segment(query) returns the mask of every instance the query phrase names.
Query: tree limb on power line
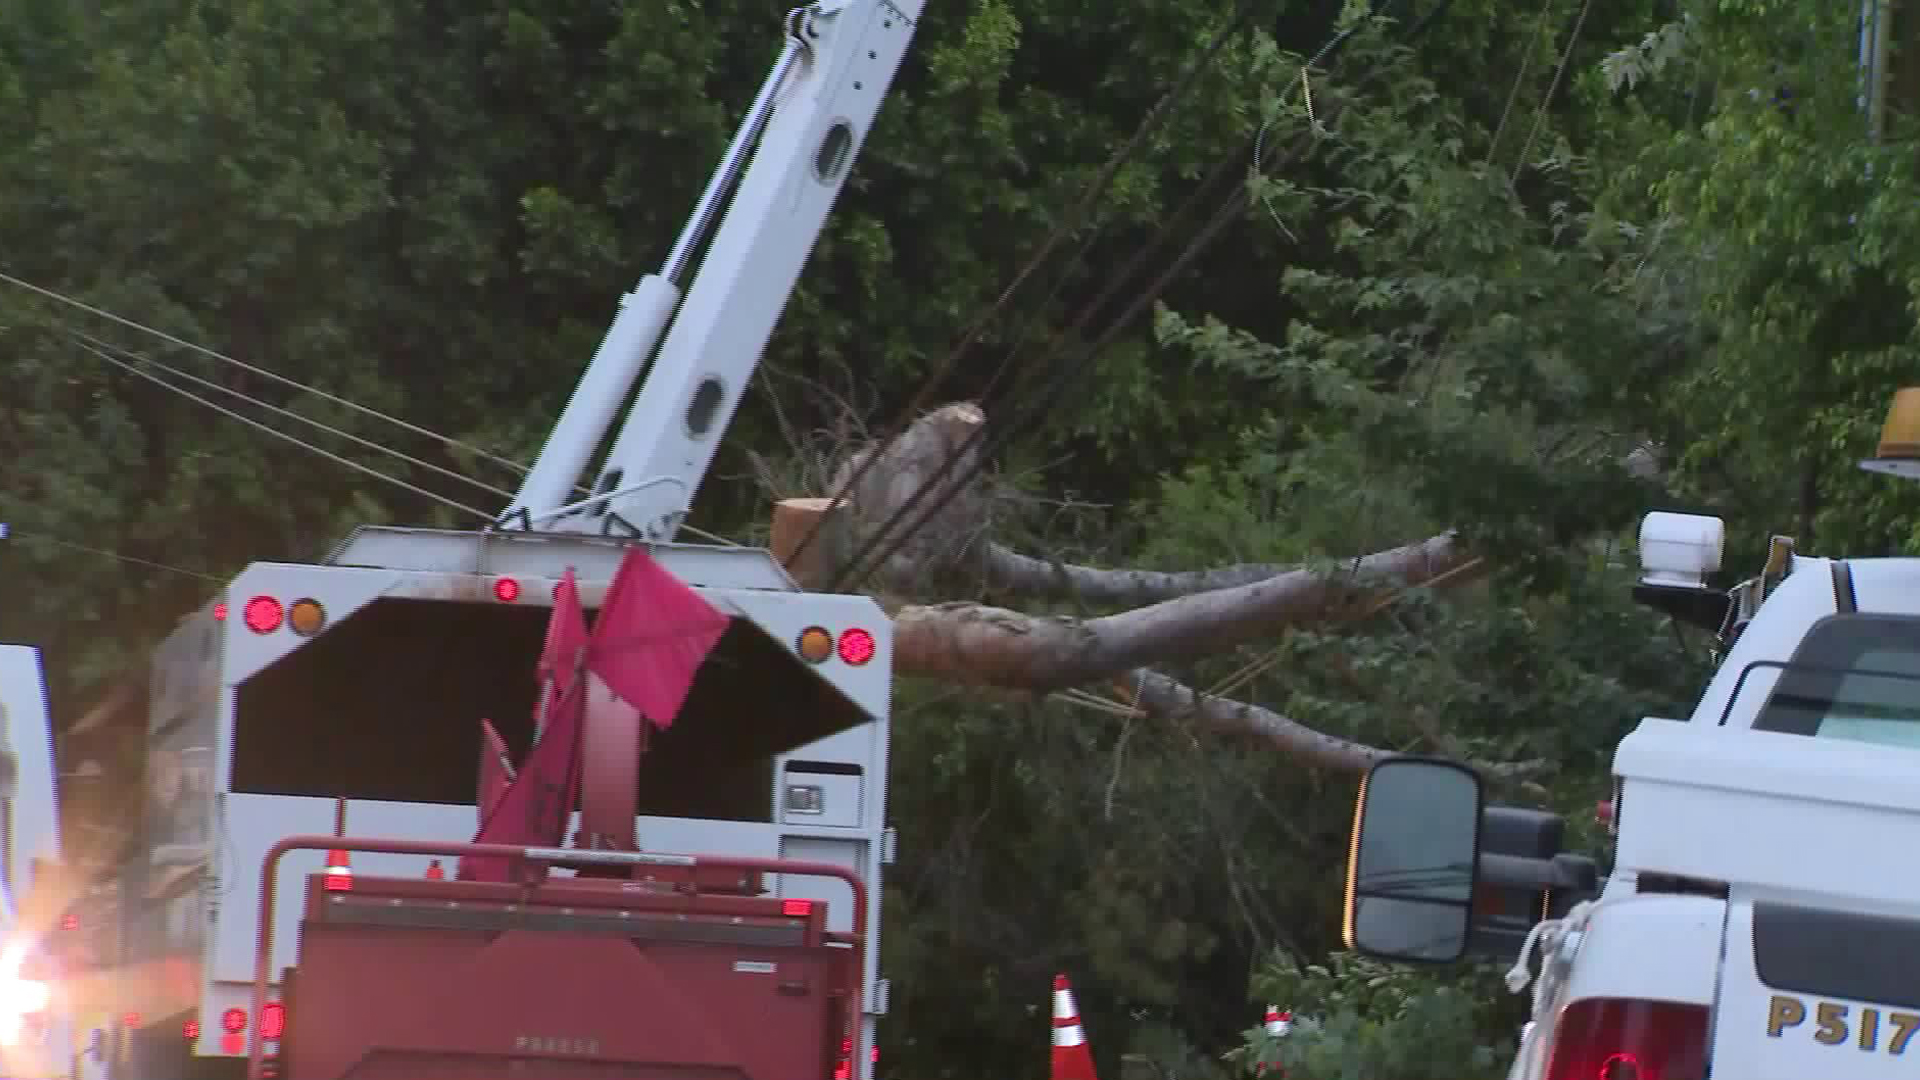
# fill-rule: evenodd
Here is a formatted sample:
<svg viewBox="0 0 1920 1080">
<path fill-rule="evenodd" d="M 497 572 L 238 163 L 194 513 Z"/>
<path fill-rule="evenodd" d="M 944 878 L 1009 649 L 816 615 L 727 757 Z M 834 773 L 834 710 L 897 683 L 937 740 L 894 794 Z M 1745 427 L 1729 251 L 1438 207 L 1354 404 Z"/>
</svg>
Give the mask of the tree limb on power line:
<svg viewBox="0 0 1920 1080">
<path fill-rule="evenodd" d="M 1134 605 L 1115 613 L 1086 618 L 1032 614 L 980 602 L 919 603 L 885 601 L 894 617 L 894 670 L 900 675 L 1005 691 L 1046 693 L 1119 679 L 1136 691 L 1118 707 L 1164 719 L 1187 719 L 1215 733 L 1252 737 L 1317 765 L 1359 770 L 1391 752 L 1329 735 L 1261 706 L 1195 690 L 1147 666 L 1219 654 L 1298 625 L 1320 624 L 1367 611 L 1399 589 L 1471 581 L 1476 562 L 1451 532 L 1325 567 L 1249 564 L 1186 572 L 1093 568 L 1033 558 L 986 538 L 988 495 L 961 490 L 950 503 L 922 499 L 922 507 L 938 507 L 922 530 L 878 571 L 880 582 L 910 594 L 923 593 L 930 582 L 971 577 L 1003 592 L 1037 598 L 1068 596 L 1095 605 Z M 784 499 L 775 510 L 774 549 L 805 584 L 829 580 L 848 551 L 894 513 L 985 418 L 977 405 L 962 403 L 930 411 L 886 449 L 842 507 L 825 498 Z M 1487 766 L 1495 775 L 1538 772 L 1542 762 Z M 842 466 L 834 491 L 857 466 L 871 448 Z M 789 558 L 803 537 L 813 537 L 798 565 Z"/>
</svg>

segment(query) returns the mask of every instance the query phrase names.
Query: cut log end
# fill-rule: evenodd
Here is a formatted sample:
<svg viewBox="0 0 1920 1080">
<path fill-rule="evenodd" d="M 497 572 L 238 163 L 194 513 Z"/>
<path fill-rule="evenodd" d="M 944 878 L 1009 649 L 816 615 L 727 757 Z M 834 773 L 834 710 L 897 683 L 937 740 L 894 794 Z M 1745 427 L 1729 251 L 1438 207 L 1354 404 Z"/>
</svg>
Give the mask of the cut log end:
<svg viewBox="0 0 1920 1080">
<path fill-rule="evenodd" d="M 845 501 L 836 506 L 833 499 L 824 497 L 796 497 L 780 500 L 775 504 L 771 527 L 770 546 L 775 557 L 801 587 L 810 590 L 822 587 L 838 567 L 845 548 L 850 505 Z"/>
</svg>

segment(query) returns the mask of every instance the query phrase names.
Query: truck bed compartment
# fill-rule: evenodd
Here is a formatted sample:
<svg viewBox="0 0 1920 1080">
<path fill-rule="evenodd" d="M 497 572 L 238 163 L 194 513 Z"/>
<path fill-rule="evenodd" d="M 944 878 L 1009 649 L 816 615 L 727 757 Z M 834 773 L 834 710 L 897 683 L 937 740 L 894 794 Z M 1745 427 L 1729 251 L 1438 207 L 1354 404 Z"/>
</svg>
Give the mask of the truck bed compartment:
<svg viewBox="0 0 1920 1080">
<path fill-rule="evenodd" d="M 525 1080 L 530 1077 L 608 1080 L 825 1080 L 849 1023 L 858 970 L 855 951 L 832 942 L 825 930 L 825 906 L 816 902 L 662 891 L 616 880 L 556 879 L 532 887 L 472 882 L 359 878 L 346 891 L 327 890 L 317 875 L 308 882 L 297 972 L 280 1059 L 294 1080 Z"/>
</svg>

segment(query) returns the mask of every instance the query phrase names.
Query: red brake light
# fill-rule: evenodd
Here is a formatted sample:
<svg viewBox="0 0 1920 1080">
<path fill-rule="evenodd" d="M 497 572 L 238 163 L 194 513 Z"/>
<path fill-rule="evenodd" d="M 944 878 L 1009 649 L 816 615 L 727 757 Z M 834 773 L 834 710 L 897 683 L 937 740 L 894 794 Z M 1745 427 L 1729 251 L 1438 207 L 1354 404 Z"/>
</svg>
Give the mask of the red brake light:
<svg viewBox="0 0 1920 1080">
<path fill-rule="evenodd" d="M 243 619 L 247 628 L 258 634 L 269 634 L 280 626 L 284 614 L 282 606 L 278 600 L 270 596 L 261 595 L 251 598 L 243 608 Z"/>
<path fill-rule="evenodd" d="M 263 1006 L 260 1021 L 260 1035 L 263 1040 L 276 1040 L 281 1038 L 285 1030 L 285 1005 L 280 1002 L 269 1002 Z"/>
<path fill-rule="evenodd" d="M 504 603 L 511 603 L 517 600 L 521 591 L 519 583 L 513 578 L 502 577 L 497 579 L 493 585 L 493 592 L 497 599 Z"/>
<path fill-rule="evenodd" d="M 804 899 L 787 899 L 782 902 L 782 915 L 788 917 L 803 918 L 811 915 L 812 901 Z"/>
<path fill-rule="evenodd" d="M 247 1014 L 245 1009 L 234 1007 L 223 1011 L 221 1018 L 221 1025 L 224 1031 L 230 1034 L 236 1034 L 242 1032 L 246 1026 Z"/>
<path fill-rule="evenodd" d="M 1705 1074 L 1709 1020 L 1707 1006 L 1632 999 L 1599 998 L 1577 1001 L 1564 1008 L 1557 1024 L 1547 1080 L 1661 1080 L 1666 1077 L 1697 1076 Z"/>
<path fill-rule="evenodd" d="M 843 631 L 838 640 L 838 653 L 843 662 L 856 666 L 865 664 L 873 658 L 877 650 L 875 639 L 871 633 L 863 629 L 854 628 Z"/>
</svg>

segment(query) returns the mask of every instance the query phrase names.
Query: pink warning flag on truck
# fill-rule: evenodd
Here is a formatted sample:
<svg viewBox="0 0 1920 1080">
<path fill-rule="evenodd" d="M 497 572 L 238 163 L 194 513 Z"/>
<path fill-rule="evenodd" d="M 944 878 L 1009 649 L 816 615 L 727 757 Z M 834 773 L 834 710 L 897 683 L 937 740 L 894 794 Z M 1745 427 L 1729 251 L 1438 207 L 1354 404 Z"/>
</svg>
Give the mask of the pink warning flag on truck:
<svg viewBox="0 0 1920 1080">
<path fill-rule="evenodd" d="M 729 618 L 655 562 L 643 547 L 629 548 L 603 602 L 588 650 L 587 666 L 619 698 L 662 729 L 669 727 L 684 703 L 696 673 L 729 625 Z"/>
<path fill-rule="evenodd" d="M 550 846 L 560 844 L 580 786 L 580 730 L 586 695 L 586 681 L 579 676 L 589 638 L 573 572 L 569 568 L 556 590 L 544 651 L 538 662 L 542 705 L 535 721 L 539 739 L 518 771 L 483 811 L 483 822 L 474 842 Z M 505 881 L 507 867 L 502 859 L 462 858 L 456 876 L 462 880 Z M 493 793 L 482 791 L 482 801 Z"/>
</svg>

